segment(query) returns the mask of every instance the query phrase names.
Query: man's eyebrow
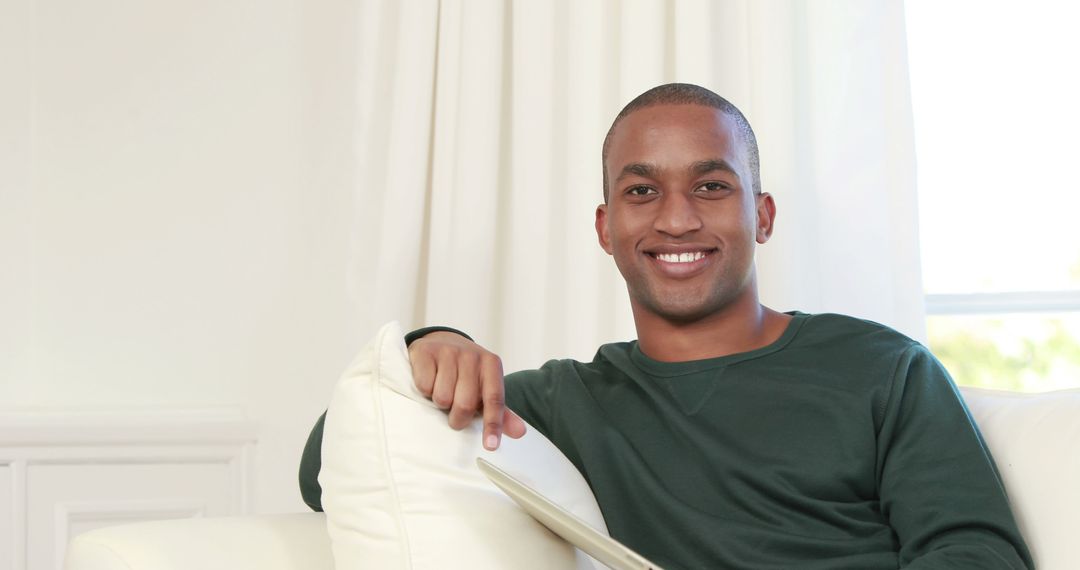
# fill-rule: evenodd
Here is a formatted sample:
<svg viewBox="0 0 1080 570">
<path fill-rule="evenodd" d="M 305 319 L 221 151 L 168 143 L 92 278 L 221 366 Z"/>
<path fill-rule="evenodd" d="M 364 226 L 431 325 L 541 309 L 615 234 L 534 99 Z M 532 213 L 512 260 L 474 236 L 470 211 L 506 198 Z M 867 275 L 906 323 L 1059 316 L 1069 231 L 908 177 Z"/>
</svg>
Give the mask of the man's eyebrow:
<svg viewBox="0 0 1080 570">
<path fill-rule="evenodd" d="M 630 163 L 623 167 L 619 175 L 615 180 L 616 182 L 630 175 L 649 178 L 655 178 L 657 173 L 661 170 L 658 166 L 648 163 Z"/>
<path fill-rule="evenodd" d="M 710 159 L 696 162 L 692 164 L 690 170 L 697 175 L 701 175 L 716 171 L 726 171 L 736 175 L 739 175 L 734 166 L 724 159 Z"/>
</svg>

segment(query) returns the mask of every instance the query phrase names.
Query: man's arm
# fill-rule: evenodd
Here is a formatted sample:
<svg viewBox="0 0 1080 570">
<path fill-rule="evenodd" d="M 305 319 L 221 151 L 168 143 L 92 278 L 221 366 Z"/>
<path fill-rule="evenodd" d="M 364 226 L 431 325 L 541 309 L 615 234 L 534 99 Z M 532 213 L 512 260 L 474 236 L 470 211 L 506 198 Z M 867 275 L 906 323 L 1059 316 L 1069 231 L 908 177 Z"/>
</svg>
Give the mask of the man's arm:
<svg viewBox="0 0 1080 570">
<path fill-rule="evenodd" d="M 467 427 L 478 412 L 484 416 L 484 446 L 489 449 L 497 449 L 502 433 L 517 439 L 525 434 L 525 424 L 518 416 L 506 408 L 501 363 L 498 357 L 472 341 L 471 337 L 460 331 L 447 327 L 426 327 L 405 334 L 415 383 L 422 393 L 448 412 L 450 426 L 457 430 Z M 318 476 L 321 469 L 321 445 L 326 412 L 314 424 L 303 451 L 299 471 L 299 485 L 304 502 L 315 511 L 322 511 L 321 492 Z"/>
<path fill-rule="evenodd" d="M 1015 522 L 999 475 L 988 450 L 947 373 L 938 361 L 922 346 L 912 346 L 901 358 L 895 373 L 878 440 L 878 466 L 881 506 L 900 543 L 900 566 L 908 568 L 1034 568 L 1031 556 Z"/>
</svg>

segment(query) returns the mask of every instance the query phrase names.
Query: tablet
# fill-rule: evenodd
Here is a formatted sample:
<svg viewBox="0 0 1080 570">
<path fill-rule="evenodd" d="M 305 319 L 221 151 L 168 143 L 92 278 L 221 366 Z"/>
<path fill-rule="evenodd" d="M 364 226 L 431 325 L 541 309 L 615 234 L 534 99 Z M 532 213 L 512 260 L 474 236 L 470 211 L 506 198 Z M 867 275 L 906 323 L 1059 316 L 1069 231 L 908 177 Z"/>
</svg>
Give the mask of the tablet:
<svg viewBox="0 0 1080 570">
<path fill-rule="evenodd" d="M 660 566 L 656 565 L 616 540 L 600 532 L 572 513 L 556 504 L 533 489 L 481 457 L 476 459 L 481 471 L 497 486 L 533 517 L 553 532 L 602 563 L 614 570 L 662 570 Z"/>
</svg>

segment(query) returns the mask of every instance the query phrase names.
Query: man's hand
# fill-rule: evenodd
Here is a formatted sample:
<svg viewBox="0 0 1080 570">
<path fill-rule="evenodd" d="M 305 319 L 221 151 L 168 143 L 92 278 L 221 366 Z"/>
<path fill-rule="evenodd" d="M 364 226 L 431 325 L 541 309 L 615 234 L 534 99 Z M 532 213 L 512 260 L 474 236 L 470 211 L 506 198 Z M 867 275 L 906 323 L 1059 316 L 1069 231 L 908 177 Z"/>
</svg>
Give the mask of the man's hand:
<svg viewBox="0 0 1080 570">
<path fill-rule="evenodd" d="M 505 406 L 503 372 L 499 357 L 466 338 L 454 333 L 441 331 L 430 333 L 412 342 L 408 348 L 415 383 L 418 389 L 443 409 L 449 410 L 449 425 L 458 431 L 469 425 L 478 412 L 483 413 L 483 446 L 489 450 L 497 449 L 502 433 L 513 438 L 521 438 L 526 430 L 524 421 Z"/>
</svg>

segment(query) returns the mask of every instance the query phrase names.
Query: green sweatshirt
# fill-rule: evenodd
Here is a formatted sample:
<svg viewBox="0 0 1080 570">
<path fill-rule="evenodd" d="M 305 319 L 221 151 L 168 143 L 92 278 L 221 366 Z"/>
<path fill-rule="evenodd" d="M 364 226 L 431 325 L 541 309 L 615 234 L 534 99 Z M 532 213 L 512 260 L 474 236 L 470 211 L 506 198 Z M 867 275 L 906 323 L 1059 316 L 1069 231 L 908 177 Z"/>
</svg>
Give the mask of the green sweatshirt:
<svg viewBox="0 0 1080 570">
<path fill-rule="evenodd" d="M 664 363 L 646 357 L 635 342 L 602 345 L 592 362 L 552 361 L 537 369 L 506 376 L 507 404 L 547 437 L 578 467 L 594 491 L 611 535 L 665 568 L 1033 568 L 992 459 L 946 372 L 926 348 L 886 327 L 840 315 L 796 313 L 786 332 L 773 344 L 750 352 L 694 362 Z M 318 452 L 309 448 L 321 442 L 321 422 L 312 435 L 300 473 L 307 504 L 317 507 Z"/>
</svg>

